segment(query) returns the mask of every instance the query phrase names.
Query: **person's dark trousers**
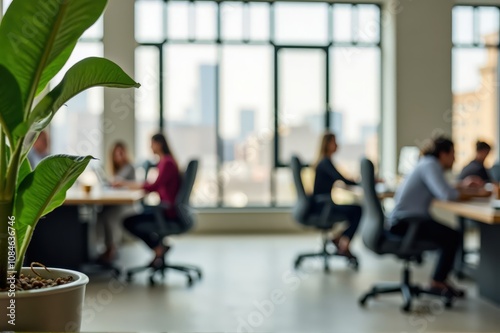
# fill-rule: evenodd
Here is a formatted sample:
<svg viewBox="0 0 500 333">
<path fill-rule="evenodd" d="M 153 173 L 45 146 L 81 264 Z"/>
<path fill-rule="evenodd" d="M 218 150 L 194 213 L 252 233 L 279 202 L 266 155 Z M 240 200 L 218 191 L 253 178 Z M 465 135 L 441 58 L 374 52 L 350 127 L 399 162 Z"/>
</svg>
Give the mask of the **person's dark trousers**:
<svg viewBox="0 0 500 333">
<path fill-rule="evenodd" d="M 157 222 L 156 222 L 154 213 L 151 211 L 145 211 L 143 213 L 126 218 L 123 223 L 125 229 L 134 235 L 141 239 L 152 249 L 158 246 L 162 241 L 161 237 L 157 234 L 158 226 Z"/>
<path fill-rule="evenodd" d="M 454 259 L 458 249 L 460 240 L 460 234 L 455 230 L 429 219 L 423 219 L 421 222 L 422 224 L 419 229 L 416 238 L 419 240 L 429 241 L 438 245 L 441 251 L 433 276 L 433 280 L 440 282 L 445 282 L 453 267 Z M 390 231 L 395 234 L 402 236 L 407 232 L 409 223 L 403 219 L 391 227 Z"/>
<path fill-rule="evenodd" d="M 343 232 L 342 236 L 346 236 L 350 239 L 352 239 L 359 225 L 361 218 L 362 214 L 362 210 L 361 206 L 357 205 L 338 205 L 334 204 L 330 212 L 331 215 L 338 217 L 340 216 L 345 217 L 349 224 L 349 227 Z"/>
</svg>

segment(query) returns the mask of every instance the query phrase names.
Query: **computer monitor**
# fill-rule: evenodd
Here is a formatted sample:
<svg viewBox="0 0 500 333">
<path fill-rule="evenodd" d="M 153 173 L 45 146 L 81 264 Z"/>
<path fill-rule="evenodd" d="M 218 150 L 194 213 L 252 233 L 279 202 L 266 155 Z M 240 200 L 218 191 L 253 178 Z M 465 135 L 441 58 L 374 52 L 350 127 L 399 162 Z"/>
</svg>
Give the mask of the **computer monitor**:
<svg viewBox="0 0 500 333">
<path fill-rule="evenodd" d="M 412 172 L 416 165 L 420 157 L 420 149 L 415 146 L 406 146 L 401 148 L 398 165 L 398 175 L 405 176 Z"/>
</svg>

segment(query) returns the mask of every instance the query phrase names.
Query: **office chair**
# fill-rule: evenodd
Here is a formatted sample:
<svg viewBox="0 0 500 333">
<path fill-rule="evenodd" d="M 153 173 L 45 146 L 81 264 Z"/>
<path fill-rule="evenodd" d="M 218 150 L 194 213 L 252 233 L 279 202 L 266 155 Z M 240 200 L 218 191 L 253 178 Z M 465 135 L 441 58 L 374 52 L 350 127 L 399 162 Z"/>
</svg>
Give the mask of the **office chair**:
<svg viewBox="0 0 500 333">
<path fill-rule="evenodd" d="M 385 220 L 385 215 L 375 190 L 375 184 L 374 167 L 371 161 L 364 158 L 361 162 L 362 185 L 364 193 L 364 217 L 362 233 L 362 239 L 367 248 L 379 255 L 391 254 L 404 261 L 402 273 L 402 282 L 389 284 L 390 283 L 377 284 L 372 287 L 370 291 L 363 295 L 359 300 L 360 305 L 364 306 L 368 299 L 372 298 L 380 294 L 397 293 L 401 293 L 404 300 L 402 309 L 405 313 L 410 311 L 413 297 L 417 297 L 421 294 L 429 294 L 443 297 L 437 294 L 421 288 L 417 285 L 411 283 L 411 274 L 410 267 L 411 263 L 422 263 L 422 256 L 425 251 L 435 250 L 439 247 L 432 242 L 416 240 L 415 238 L 421 223 L 417 221 L 409 221 L 410 225 L 408 231 L 404 237 L 392 234 L 384 228 Z M 453 298 L 445 297 L 444 296 L 445 307 L 451 307 Z"/>
<path fill-rule="evenodd" d="M 165 209 L 168 208 L 164 203 L 157 206 L 150 206 L 155 212 L 155 218 L 158 228 L 155 233 L 162 239 L 168 236 L 182 234 L 186 233 L 194 226 L 195 220 L 194 216 L 189 205 L 189 199 L 195 181 L 198 165 L 198 160 L 191 160 L 188 165 L 186 171 L 183 176 L 181 186 L 175 200 L 174 206 L 177 213 L 177 219 L 171 221 L 167 220 L 164 214 Z M 152 271 L 149 277 L 149 281 L 151 285 L 155 284 L 154 275 L 160 272 L 162 279 L 164 278 L 166 270 L 170 269 L 182 272 L 187 278 L 188 286 L 191 286 L 197 277 L 198 280 L 202 278 L 202 271 L 197 267 L 189 265 L 175 265 L 169 264 L 165 253 L 164 263 L 161 267 L 155 268 L 148 266 L 133 268 L 127 271 L 127 281 L 131 281 L 134 274 L 146 270 L 151 269 Z"/>
<path fill-rule="evenodd" d="M 295 269 L 299 268 L 303 260 L 307 258 L 315 258 L 319 257 L 323 259 L 324 263 L 324 271 L 329 273 L 329 266 L 328 259 L 333 256 L 343 256 L 335 252 L 328 252 L 328 245 L 331 241 L 328 236 L 334 224 L 346 220 L 341 216 L 332 218 L 330 211 L 332 207 L 332 200 L 329 195 L 321 196 L 308 196 L 305 191 L 301 177 L 302 164 L 297 156 L 292 156 L 291 161 L 291 167 L 295 186 L 297 194 L 297 202 L 293 209 L 292 214 L 295 220 L 299 223 L 306 226 L 315 228 L 320 230 L 322 234 L 322 248 L 321 252 L 309 253 L 300 254 L 296 259 L 294 265 Z M 349 266 L 358 269 L 358 262 L 356 258 L 347 258 Z M 323 208 L 320 214 L 313 213 L 312 209 L 315 204 L 322 204 Z"/>
<path fill-rule="evenodd" d="M 491 168 L 489 170 L 490 175 L 493 182 L 500 182 L 500 163 L 498 162 L 494 164 L 493 164 Z"/>
</svg>

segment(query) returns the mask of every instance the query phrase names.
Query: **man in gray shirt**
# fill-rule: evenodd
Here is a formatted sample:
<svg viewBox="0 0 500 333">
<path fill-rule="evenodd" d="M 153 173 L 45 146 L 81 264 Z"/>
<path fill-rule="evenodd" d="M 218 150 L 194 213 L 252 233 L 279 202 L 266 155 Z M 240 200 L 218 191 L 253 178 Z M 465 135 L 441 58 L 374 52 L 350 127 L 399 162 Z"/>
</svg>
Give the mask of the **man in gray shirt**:
<svg viewBox="0 0 500 333">
<path fill-rule="evenodd" d="M 476 178 L 465 178 L 457 189 L 447 183 L 444 173 L 452 167 L 455 159 L 453 142 L 446 138 L 441 137 L 432 141 L 431 145 L 423 152 L 424 156 L 419 161 L 416 167 L 398 190 L 395 197 L 396 205 L 390 216 L 389 221 L 391 226 L 390 231 L 395 234 L 403 236 L 407 232 L 409 225 L 409 219 L 422 221 L 416 237 L 420 240 L 427 240 L 439 245 L 441 252 L 431 282 L 431 288 L 439 292 L 451 294 L 457 297 L 464 297 L 464 292 L 450 285 L 447 281 L 448 276 L 452 269 L 454 260 L 460 241 L 460 234 L 456 231 L 433 220 L 429 211 L 433 199 L 446 200 L 458 200 L 466 197 L 461 188 L 476 186 Z"/>
</svg>

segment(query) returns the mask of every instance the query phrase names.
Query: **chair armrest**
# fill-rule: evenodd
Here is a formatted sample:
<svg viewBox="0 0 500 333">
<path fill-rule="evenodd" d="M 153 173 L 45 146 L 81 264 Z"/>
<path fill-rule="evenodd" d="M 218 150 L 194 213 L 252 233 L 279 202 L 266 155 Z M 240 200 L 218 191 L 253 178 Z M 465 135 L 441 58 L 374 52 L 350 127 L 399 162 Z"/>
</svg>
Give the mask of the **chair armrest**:
<svg viewBox="0 0 500 333">
<path fill-rule="evenodd" d="M 419 230 L 422 224 L 422 223 L 426 223 L 420 218 L 410 218 L 405 220 L 408 224 L 408 229 L 406 233 L 403 238 L 400 249 L 400 253 L 404 255 L 410 253 L 410 251 L 414 244 Z"/>
<path fill-rule="evenodd" d="M 330 195 L 328 194 L 323 194 L 321 195 L 314 195 L 312 198 L 314 202 L 315 203 L 319 203 L 324 204 L 320 215 L 320 220 L 326 223 L 331 215 L 331 211 L 334 205 Z"/>
<path fill-rule="evenodd" d="M 153 211 L 158 228 L 160 233 L 165 231 L 165 217 L 164 212 L 171 207 L 173 207 L 169 204 L 164 202 L 161 202 L 157 205 L 145 205 L 144 207 Z"/>
</svg>

